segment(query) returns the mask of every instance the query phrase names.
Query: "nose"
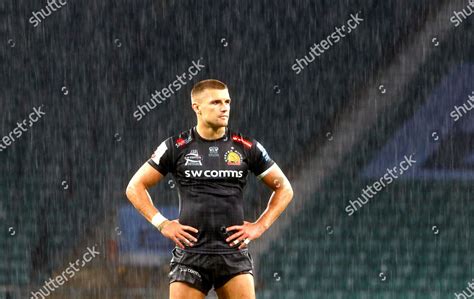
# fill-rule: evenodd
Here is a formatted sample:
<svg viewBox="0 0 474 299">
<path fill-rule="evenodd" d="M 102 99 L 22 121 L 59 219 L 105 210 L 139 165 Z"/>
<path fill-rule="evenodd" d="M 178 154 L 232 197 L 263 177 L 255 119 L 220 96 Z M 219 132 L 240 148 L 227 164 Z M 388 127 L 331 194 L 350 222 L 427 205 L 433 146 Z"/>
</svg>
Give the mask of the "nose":
<svg viewBox="0 0 474 299">
<path fill-rule="evenodd" d="M 229 104 L 224 104 L 222 105 L 221 106 L 221 112 L 226 112 L 228 111 L 230 107 Z"/>
</svg>

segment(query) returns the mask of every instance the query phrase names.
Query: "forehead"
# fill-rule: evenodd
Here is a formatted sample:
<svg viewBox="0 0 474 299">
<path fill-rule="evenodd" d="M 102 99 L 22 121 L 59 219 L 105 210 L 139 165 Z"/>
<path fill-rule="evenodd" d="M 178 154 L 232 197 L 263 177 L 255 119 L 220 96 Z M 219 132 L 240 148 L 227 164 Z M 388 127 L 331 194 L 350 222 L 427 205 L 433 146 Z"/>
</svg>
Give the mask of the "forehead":
<svg viewBox="0 0 474 299">
<path fill-rule="evenodd" d="M 203 91 L 201 95 L 200 100 L 206 101 L 210 101 L 218 99 L 230 99 L 230 97 L 229 93 L 227 89 L 223 90 L 213 89 L 207 89 Z"/>
</svg>

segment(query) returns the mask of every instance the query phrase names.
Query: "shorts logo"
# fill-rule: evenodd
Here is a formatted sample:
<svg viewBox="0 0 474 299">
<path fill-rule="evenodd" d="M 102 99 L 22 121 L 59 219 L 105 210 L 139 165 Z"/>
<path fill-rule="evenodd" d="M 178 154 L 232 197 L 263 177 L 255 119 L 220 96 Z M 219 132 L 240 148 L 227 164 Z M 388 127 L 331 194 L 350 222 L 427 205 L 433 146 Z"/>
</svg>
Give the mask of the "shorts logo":
<svg viewBox="0 0 474 299">
<path fill-rule="evenodd" d="M 219 157 L 219 152 L 218 154 L 219 147 L 215 146 L 211 146 L 210 148 L 209 146 L 209 152 L 208 156 L 211 157 Z"/>
<path fill-rule="evenodd" d="M 229 165 L 237 166 L 241 165 L 242 155 L 232 147 L 231 150 L 227 151 L 224 156 L 224 159 L 228 166 Z"/>
<path fill-rule="evenodd" d="M 185 166 L 189 165 L 190 166 L 202 166 L 202 161 L 201 163 L 202 158 L 199 154 L 197 149 L 193 149 L 190 153 L 186 154 L 185 158 L 186 162 L 185 161 Z"/>
<path fill-rule="evenodd" d="M 178 268 L 180 272 L 187 272 L 196 276 L 200 279 L 201 279 L 201 275 L 196 271 L 192 269 L 181 266 L 178 267 Z"/>
</svg>

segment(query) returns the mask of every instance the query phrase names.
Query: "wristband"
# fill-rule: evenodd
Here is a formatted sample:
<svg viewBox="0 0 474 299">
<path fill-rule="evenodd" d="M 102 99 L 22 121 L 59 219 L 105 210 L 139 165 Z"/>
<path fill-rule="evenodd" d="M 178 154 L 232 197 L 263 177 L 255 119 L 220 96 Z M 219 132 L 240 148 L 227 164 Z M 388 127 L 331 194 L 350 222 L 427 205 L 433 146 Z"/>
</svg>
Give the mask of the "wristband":
<svg viewBox="0 0 474 299">
<path fill-rule="evenodd" d="M 164 217 L 161 213 L 157 212 L 153 217 L 151 221 L 152 224 L 161 231 L 161 227 L 160 226 L 168 219 Z"/>
</svg>

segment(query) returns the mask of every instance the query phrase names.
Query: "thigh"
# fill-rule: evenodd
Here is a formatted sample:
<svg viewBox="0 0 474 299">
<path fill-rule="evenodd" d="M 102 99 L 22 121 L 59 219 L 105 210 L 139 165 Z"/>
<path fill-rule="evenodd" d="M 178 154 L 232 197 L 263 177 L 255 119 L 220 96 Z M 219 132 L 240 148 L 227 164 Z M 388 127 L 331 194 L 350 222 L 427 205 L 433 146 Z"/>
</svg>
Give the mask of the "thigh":
<svg viewBox="0 0 474 299">
<path fill-rule="evenodd" d="M 170 284 L 170 291 L 169 298 L 172 299 L 204 299 L 206 295 L 204 293 L 185 282 L 181 282 L 175 281 Z"/>
<path fill-rule="evenodd" d="M 196 299 L 204 298 L 212 287 L 212 281 L 207 269 L 208 268 L 209 258 L 205 255 L 193 253 L 185 252 L 176 247 L 173 251 L 173 256 L 170 265 L 170 271 L 168 275 L 170 286 L 170 298 L 175 299 L 185 299 L 189 298 Z"/>
<path fill-rule="evenodd" d="M 215 290 L 217 294 L 219 299 L 255 299 L 255 294 L 254 279 L 252 274 L 247 273 L 243 274 L 238 274 L 233 277 L 229 280 L 221 287 Z"/>
</svg>

